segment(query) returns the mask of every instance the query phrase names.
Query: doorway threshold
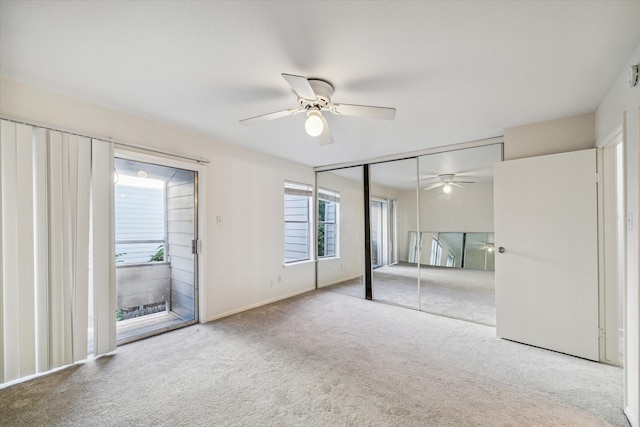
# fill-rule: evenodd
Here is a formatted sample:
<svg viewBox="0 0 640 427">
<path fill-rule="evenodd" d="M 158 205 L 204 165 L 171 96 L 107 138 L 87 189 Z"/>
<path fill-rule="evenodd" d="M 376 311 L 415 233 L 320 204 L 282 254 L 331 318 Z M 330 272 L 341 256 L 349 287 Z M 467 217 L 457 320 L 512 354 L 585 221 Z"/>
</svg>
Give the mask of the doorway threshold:
<svg viewBox="0 0 640 427">
<path fill-rule="evenodd" d="M 117 322 L 117 345 L 123 344 L 158 333 L 185 325 L 185 321 L 173 312 L 169 311 L 157 313 L 142 316 L 136 318 L 124 320 Z"/>
</svg>

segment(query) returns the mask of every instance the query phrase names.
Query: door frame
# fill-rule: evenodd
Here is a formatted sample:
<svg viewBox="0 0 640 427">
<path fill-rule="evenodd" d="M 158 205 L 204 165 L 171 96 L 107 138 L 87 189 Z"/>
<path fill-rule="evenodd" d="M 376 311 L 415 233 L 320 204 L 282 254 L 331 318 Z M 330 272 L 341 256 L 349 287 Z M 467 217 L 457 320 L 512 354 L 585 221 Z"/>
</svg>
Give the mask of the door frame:
<svg viewBox="0 0 640 427">
<path fill-rule="evenodd" d="M 197 323 L 203 323 L 205 318 L 204 302 L 206 301 L 206 289 L 201 284 L 205 282 L 206 271 L 205 262 L 202 262 L 202 255 L 205 249 L 205 225 L 203 219 L 206 214 L 203 194 L 205 194 L 203 187 L 205 168 L 205 164 L 187 161 L 182 158 L 175 157 L 169 154 L 149 152 L 141 148 L 133 148 L 116 144 L 114 148 L 113 157 L 129 160 L 155 164 L 163 166 L 187 170 L 195 172 L 194 181 L 195 186 L 194 203 L 194 221 L 195 225 L 194 236 L 196 240 L 196 247 L 194 277 L 194 317 L 193 321 L 186 322 L 174 327 L 166 327 L 136 336 L 135 340 L 141 339 L 164 332 Z M 116 343 L 117 345 L 124 344 L 131 340 L 127 340 Z"/>
<path fill-rule="evenodd" d="M 626 316 L 624 316 L 626 300 L 626 220 L 625 216 L 626 208 L 626 153 L 624 141 L 624 128 L 623 123 L 619 123 L 610 133 L 595 143 L 598 150 L 598 217 L 599 259 L 599 294 L 600 362 L 620 366 L 626 366 Z M 618 330 L 612 327 L 608 321 L 611 317 L 612 304 L 607 297 L 612 294 L 616 296 L 615 311 L 614 316 L 619 319 Z M 622 351 L 612 355 L 607 353 L 607 348 L 611 344 L 619 348 L 622 344 Z M 614 183 L 614 197 L 608 197 L 605 193 L 607 188 L 611 189 L 610 182 Z M 617 216 L 610 223 L 610 212 L 617 212 Z M 613 278 L 608 272 L 613 269 L 615 273 Z M 607 161 L 613 154 L 613 162 Z M 621 156 L 618 156 L 617 150 L 621 150 Z M 607 150 L 608 159 L 604 158 Z"/>
</svg>

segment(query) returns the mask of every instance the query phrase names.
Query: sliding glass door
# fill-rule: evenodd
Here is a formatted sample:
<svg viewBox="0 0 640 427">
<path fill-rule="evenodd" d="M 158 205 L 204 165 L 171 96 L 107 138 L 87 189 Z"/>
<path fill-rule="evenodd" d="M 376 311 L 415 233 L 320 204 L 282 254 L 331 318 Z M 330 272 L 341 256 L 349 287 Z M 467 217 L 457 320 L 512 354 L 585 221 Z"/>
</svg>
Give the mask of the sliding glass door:
<svg viewBox="0 0 640 427">
<path fill-rule="evenodd" d="M 115 158 L 115 248 L 116 270 L 116 314 L 118 344 L 196 322 L 197 317 L 197 267 L 196 262 L 197 222 L 196 213 L 197 175 L 195 171 L 122 158 Z"/>
<path fill-rule="evenodd" d="M 388 264 L 389 234 L 389 216 L 388 212 L 389 204 L 387 200 L 381 199 L 371 201 L 370 213 L 371 219 L 371 244 L 372 268 L 378 268 Z"/>
</svg>

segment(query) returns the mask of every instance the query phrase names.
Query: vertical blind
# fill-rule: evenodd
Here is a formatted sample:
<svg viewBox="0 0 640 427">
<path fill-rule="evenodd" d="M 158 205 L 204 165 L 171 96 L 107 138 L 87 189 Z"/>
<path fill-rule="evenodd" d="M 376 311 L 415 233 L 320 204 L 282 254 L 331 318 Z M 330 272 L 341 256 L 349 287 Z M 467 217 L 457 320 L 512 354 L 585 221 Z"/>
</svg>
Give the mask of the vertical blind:
<svg viewBox="0 0 640 427">
<path fill-rule="evenodd" d="M 90 337 L 94 342 L 95 355 L 115 350 L 115 308 L 115 291 L 112 268 L 112 169 L 113 157 L 111 143 L 0 119 L 0 384 L 86 359 Z M 89 337 L 89 295 L 91 286 L 94 293 L 93 320 L 93 336 Z M 104 319 L 110 309 L 110 320 Z"/>
</svg>

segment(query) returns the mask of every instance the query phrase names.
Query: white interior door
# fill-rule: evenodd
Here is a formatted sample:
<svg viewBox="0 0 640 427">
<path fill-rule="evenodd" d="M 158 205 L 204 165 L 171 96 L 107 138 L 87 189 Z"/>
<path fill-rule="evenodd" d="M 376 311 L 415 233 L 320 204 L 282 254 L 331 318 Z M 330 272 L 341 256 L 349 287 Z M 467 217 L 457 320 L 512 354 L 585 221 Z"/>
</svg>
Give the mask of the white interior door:
<svg viewBox="0 0 640 427">
<path fill-rule="evenodd" d="M 581 151 L 508 161 L 496 164 L 494 181 L 495 201 L 495 230 L 496 246 L 505 250 L 496 256 L 495 286 L 497 335 L 504 338 L 597 361 L 599 356 L 598 347 L 598 288 L 596 162 L 596 150 Z"/>
</svg>

